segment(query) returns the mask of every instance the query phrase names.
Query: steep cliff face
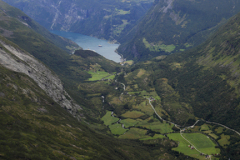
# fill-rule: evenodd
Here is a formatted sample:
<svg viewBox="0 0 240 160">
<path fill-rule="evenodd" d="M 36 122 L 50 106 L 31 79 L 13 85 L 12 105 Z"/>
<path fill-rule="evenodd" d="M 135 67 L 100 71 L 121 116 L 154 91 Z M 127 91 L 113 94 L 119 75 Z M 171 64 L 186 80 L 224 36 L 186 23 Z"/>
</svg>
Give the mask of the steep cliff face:
<svg viewBox="0 0 240 160">
<path fill-rule="evenodd" d="M 121 40 L 122 44 L 117 51 L 127 58 L 131 59 L 136 58 L 142 60 L 148 59 L 163 54 L 169 54 L 174 52 L 183 51 L 193 46 L 198 45 L 206 40 L 218 27 L 227 22 L 230 17 L 236 14 L 240 11 L 240 2 L 237 0 L 213 0 L 209 1 L 197 0 L 198 1 L 184 0 L 179 1 L 173 0 L 156 0 L 153 6 L 138 25 L 136 26 L 127 34 Z M 129 35 L 131 35 L 134 34 L 133 38 L 129 40 Z M 136 49 L 133 51 L 132 49 L 134 45 Z M 136 55 L 136 50 L 140 54 Z"/>
<path fill-rule="evenodd" d="M 72 99 L 64 89 L 61 81 L 58 77 L 58 76 L 48 69 L 45 65 L 34 58 L 33 56 L 17 47 L 14 47 L 6 42 L 6 41 L 1 40 L 0 42 L 2 46 L 0 50 L 0 64 L 9 69 L 16 72 L 23 73 L 27 75 L 35 81 L 41 89 L 43 89 L 49 97 L 50 97 L 57 103 L 62 107 L 66 109 L 73 115 L 77 118 L 80 119 L 80 115 L 78 113 L 80 109 L 81 111 L 81 107 L 75 103 L 74 103 Z"/>
<path fill-rule="evenodd" d="M 130 0 L 131 1 L 109 0 L 102 1 L 96 0 L 77 0 L 79 1 L 71 0 L 51 0 L 47 1 L 43 0 L 35 1 L 28 1 L 22 0 L 18 1 L 12 0 L 6 0 L 4 1 L 20 9 L 32 18 L 48 29 L 55 30 L 61 30 L 75 32 L 107 39 L 116 39 L 131 29 L 141 17 L 145 14 L 152 4 L 153 0 L 146 1 L 142 0 L 138 1 Z"/>
</svg>

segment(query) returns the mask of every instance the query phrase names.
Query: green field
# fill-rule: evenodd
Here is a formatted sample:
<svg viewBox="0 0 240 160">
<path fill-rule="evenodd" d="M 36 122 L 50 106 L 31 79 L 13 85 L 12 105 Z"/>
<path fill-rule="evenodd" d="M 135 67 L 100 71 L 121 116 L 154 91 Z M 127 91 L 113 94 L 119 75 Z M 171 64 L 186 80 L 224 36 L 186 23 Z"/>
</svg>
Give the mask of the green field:
<svg viewBox="0 0 240 160">
<path fill-rule="evenodd" d="M 110 76 L 111 78 L 113 77 L 109 75 L 112 75 L 108 73 L 103 71 L 99 71 L 95 72 L 91 71 L 88 71 L 89 74 L 91 74 L 92 78 L 89 78 L 88 81 L 95 81 L 100 80 L 105 77 L 108 79 Z M 113 79 L 115 77 L 114 75 Z M 109 77 L 108 77 L 107 76 L 109 76 Z"/>
<path fill-rule="evenodd" d="M 151 137 L 147 135 L 146 136 L 147 130 L 136 128 L 131 128 L 129 131 L 124 134 L 120 136 L 119 137 L 119 138 L 126 139 L 137 139 L 147 138 Z"/>
<path fill-rule="evenodd" d="M 107 79 L 114 79 L 115 77 L 115 75 L 112 75 L 106 78 Z"/>
<path fill-rule="evenodd" d="M 116 7 L 115 10 L 117 15 L 121 15 L 130 14 L 130 9 L 129 11 L 121 10 L 122 9 L 118 10 Z"/>
<path fill-rule="evenodd" d="M 220 153 L 220 149 L 215 148 L 216 144 L 213 143 L 210 138 L 200 133 L 184 133 L 183 136 L 193 144 L 197 149 L 206 154 L 213 154 Z M 180 142 L 177 148 L 173 148 L 173 150 L 178 151 L 186 155 L 196 158 L 201 159 L 206 159 L 198 154 L 201 154 L 194 149 L 191 149 L 187 146 L 190 145 L 186 140 L 181 137 L 180 133 L 171 133 L 173 134 L 168 134 L 169 139 L 171 139 L 175 141 Z"/>
<path fill-rule="evenodd" d="M 125 61 L 124 63 L 130 65 L 131 65 L 135 62 L 132 60 L 127 60 L 129 61 Z"/>
<path fill-rule="evenodd" d="M 229 142 L 230 136 L 228 135 L 221 134 L 221 138 L 222 139 L 218 140 L 218 142 L 223 148 L 225 145 L 229 145 L 231 143 Z"/>
<path fill-rule="evenodd" d="M 111 111 L 107 111 L 107 113 L 100 119 L 105 122 L 104 123 L 106 126 L 107 124 L 107 126 L 112 124 L 118 121 L 119 119 L 120 118 L 112 117 L 111 115 Z"/>
<path fill-rule="evenodd" d="M 154 114 L 154 111 L 150 105 L 147 99 L 146 101 L 144 101 L 141 103 L 137 105 L 134 105 L 133 108 L 141 111 L 150 116 Z"/>
<path fill-rule="evenodd" d="M 223 132 L 224 127 L 223 129 L 223 127 L 219 127 L 216 129 L 215 130 L 218 134 Z"/>
<path fill-rule="evenodd" d="M 165 136 L 159 134 L 155 134 L 153 137 L 149 137 L 140 139 L 141 140 L 147 140 L 160 139 L 165 138 Z"/>
<path fill-rule="evenodd" d="M 148 92 L 144 90 L 142 91 L 128 92 L 129 94 L 134 95 L 138 95 L 139 94 L 141 96 L 149 98 L 150 96 L 156 99 L 157 100 L 161 100 L 161 99 L 155 91 L 151 92 Z"/>
<path fill-rule="evenodd" d="M 132 119 L 138 118 L 144 115 L 144 113 L 137 111 L 129 111 L 121 115 L 124 117 L 127 118 L 134 118 Z"/>
<path fill-rule="evenodd" d="M 209 130 L 209 126 L 207 124 L 203 124 L 205 125 L 202 125 L 200 131 L 208 131 Z"/>
<path fill-rule="evenodd" d="M 121 120 L 120 123 L 124 124 L 125 128 L 126 128 L 136 125 L 139 121 L 138 120 L 130 119 L 123 119 L 125 120 Z"/>
<path fill-rule="evenodd" d="M 148 92 L 144 90 L 145 91 L 141 91 L 140 95 L 141 93 L 141 96 L 145 96 L 150 97 L 150 96 L 156 99 L 157 100 L 161 100 L 161 99 L 155 91 L 151 92 Z"/>
<path fill-rule="evenodd" d="M 161 50 L 166 52 L 170 52 L 169 53 L 175 50 L 176 46 L 172 44 L 170 45 L 166 45 L 161 43 L 157 44 L 153 44 L 155 45 L 149 43 L 146 39 L 147 38 L 143 38 L 143 42 L 146 48 L 147 48 L 151 51 L 157 51 Z"/>
<path fill-rule="evenodd" d="M 125 132 L 129 130 L 127 129 L 122 128 L 122 125 L 120 124 L 112 124 L 114 125 L 110 125 L 109 127 L 111 131 L 112 134 L 117 135 L 121 135 L 125 133 Z"/>
<path fill-rule="evenodd" d="M 159 122 L 155 122 L 149 123 L 145 121 L 143 121 L 139 123 L 135 126 L 143 127 L 149 129 L 153 131 L 160 132 L 161 134 L 170 133 L 174 130 L 172 130 L 173 125 L 169 125 L 168 123 L 164 122 L 163 123 Z"/>
<path fill-rule="evenodd" d="M 212 132 L 212 130 L 207 130 L 209 131 L 205 131 L 203 132 L 207 134 L 215 139 L 219 138 L 218 137 L 217 135 Z"/>
</svg>

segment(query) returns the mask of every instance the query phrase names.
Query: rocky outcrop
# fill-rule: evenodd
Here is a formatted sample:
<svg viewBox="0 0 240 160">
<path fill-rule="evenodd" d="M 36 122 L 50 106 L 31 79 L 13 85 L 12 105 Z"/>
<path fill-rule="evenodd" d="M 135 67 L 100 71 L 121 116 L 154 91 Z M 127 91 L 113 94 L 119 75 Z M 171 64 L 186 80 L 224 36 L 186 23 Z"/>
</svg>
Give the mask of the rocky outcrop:
<svg viewBox="0 0 240 160">
<path fill-rule="evenodd" d="M 43 89 L 49 97 L 50 97 L 57 103 L 62 107 L 66 109 L 74 116 L 79 119 L 80 119 L 80 117 L 78 113 L 82 108 L 73 101 L 72 99 L 64 89 L 61 81 L 56 74 L 51 71 L 44 64 L 40 62 L 31 55 L 28 53 L 16 47 L 14 47 L 2 41 L 0 41 L 0 43 L 5 47 L 0 49 L 0 64 L 5 67 L 16 72 L 23 73 L 27 75 L 35 81 L 41 89 Z"/>
</svg>

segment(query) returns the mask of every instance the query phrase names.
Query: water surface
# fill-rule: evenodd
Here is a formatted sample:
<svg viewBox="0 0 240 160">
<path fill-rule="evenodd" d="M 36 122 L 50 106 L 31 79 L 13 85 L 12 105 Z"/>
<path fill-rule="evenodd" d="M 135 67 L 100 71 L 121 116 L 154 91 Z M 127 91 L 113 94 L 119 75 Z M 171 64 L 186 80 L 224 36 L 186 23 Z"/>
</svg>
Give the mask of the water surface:
<svg viewBox="0 0 240 160">
<path fill-rule="evenodd" d="M 98 39 L 97 38 L 84 35 L 77 33 L 61 31 L 51 31 L 51 33 L 67 38 L 73 41 L 79 45 L 81 47 L 86 50 L 87 49 L 93 50 L 99 54 L 110 60 L 112 60 L 116 62 L 120 62 L 120 55 L 119 55 L 114 51 L 118 48 L 119 44 L 111 44 L 107 42 L 109 41 Z M 103 47 L 99 47 L 100 44 Z"/>
</svg>

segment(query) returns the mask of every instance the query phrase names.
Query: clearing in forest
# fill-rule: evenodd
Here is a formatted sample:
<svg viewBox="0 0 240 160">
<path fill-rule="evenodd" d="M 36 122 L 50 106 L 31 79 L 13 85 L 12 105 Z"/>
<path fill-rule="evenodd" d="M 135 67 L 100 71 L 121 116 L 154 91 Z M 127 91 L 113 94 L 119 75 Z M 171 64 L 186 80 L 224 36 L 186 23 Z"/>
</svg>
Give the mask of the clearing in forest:
<svg viewBox="0 0 240 160">
<path fill-rule="evenodd" d="M 143 113 L 138 111 L 129 111 L 121 115 L 126 118 L 134 118 L 132 119 L 138 118 L 146 114 Z"/>
<path fill-rule="evenodd" d="M 91 74 L 92 78 L 89 78 L 88 81 L 97 81 L 102 79 L 103 78 L 108 77 L 105 79 L 113 79 L 115 76 L 103 71 L 98 71 L 94 72 L 92 71 L 88 71 L 89 74 Z"/>
</svg>

